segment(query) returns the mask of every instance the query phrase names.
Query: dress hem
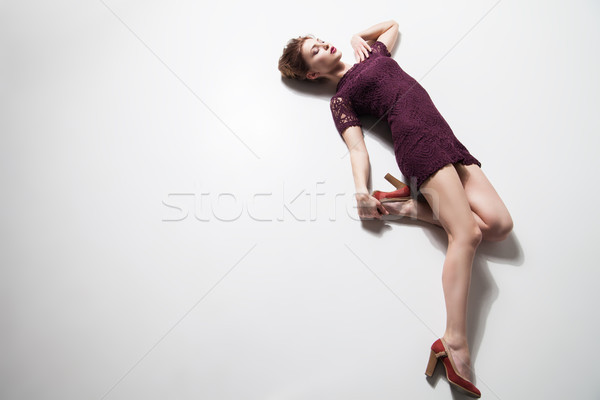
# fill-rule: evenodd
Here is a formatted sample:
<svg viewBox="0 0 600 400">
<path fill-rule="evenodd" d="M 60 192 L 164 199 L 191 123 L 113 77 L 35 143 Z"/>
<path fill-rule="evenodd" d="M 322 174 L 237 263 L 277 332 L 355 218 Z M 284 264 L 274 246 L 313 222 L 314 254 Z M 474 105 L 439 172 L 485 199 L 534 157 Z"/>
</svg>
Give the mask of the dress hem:
<svg viewBox="0 0 600 400">
<path fill-rule="evenodd" d="M 442 168 L 448 164 L 460 163 L 466 166 L 474 164 L 479 166 L 481 169 L 481 162 L 471 155 L 472 156 L 462 156 L 457 158 L 444 160 L 440 160 L 440 162 L 433 165 L 418 176 L 407 176 L 405 175 L 408 180 L 409 178 L 409 186 L 412 193 L 421 194 L 420 190 L 423 183 L 438 171 Z"/>
</svg>

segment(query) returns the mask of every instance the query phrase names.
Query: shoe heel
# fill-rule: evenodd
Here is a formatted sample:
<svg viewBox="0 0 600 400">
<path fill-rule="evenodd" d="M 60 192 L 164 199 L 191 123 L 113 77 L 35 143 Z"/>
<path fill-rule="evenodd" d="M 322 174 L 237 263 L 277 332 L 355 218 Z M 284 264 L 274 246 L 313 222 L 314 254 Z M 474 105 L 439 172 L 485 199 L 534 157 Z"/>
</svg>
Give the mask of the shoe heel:
<svg viewBox="0 0 600 400">
<path fill-rule="evenodd" d="M 393 185 L 397 189 L 401 189 L 407 185 L 401 181 L 391 175 L 392 174 L 387 173 L 385 176 L 385 179 Z"/>
<path fill-rule="evenodd" d="M 433 375 L 435 368 L 437 364 L 437 360 L 436 353 L 431 349 L 429 361 L 426 370 L 425 374 L 430 377 Z"/>
</svg>

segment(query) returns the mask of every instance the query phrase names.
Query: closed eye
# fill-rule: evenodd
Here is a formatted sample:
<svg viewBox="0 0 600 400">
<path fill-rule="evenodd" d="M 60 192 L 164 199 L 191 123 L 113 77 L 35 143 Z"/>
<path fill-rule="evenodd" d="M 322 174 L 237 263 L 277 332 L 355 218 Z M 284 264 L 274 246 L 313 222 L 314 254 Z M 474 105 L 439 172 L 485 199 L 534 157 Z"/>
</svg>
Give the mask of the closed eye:
<svg viewBox="0 0 600 400">
<path fill-rule="evenodd" d="M 318 52 L 318 48 L 317 51 L 313 51 L 313 56 L 317 54 Z M 324 41 L 320 39 L 317 39 L 318 42 L 320 42 L 324 43 Z"/>
<path fill-rule="evenodd" d="M 316 50 L 318 51 L 313 51 L 313 56 L 317 54 L 319 51 L 319 49 Z M 326 42 L 320 39 L 317 39 L 318 42 L 324 43 Z M 314 49 L 314 44 L 313 47 Z"/>
</svg>

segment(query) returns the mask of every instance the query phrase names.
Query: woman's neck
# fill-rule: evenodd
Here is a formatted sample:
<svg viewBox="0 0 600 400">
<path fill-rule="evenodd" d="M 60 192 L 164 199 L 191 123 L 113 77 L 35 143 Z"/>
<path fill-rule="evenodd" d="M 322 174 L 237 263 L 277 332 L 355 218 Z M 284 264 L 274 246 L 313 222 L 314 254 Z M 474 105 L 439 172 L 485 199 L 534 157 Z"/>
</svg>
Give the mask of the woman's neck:
<svg viewBox="0 0 600 400">
<path fill-rule="evenodd" d="M 328 78 L 336 85 L 338 84 L 341 79 L 350 68 L 352 68 L 352 65 L 340 61 L 337 68 L 333 70 L 329 75 L 328 73 Z"/>
</svg>

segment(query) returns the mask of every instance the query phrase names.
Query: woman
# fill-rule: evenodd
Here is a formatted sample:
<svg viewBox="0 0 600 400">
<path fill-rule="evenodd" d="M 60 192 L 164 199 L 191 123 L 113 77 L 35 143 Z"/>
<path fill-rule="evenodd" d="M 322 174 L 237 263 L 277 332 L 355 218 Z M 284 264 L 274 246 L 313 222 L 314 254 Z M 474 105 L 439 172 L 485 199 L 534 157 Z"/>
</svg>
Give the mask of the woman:
<svg viewBox="0 0 600 400">
<path fill-rule="evenodd" d="M 356 188 L 356 199 L 361 219 L 376 218 L 390 214 L 414 217 L 442 227 L 448 235 L 448 247 L 443 267 L 442 278 L 447 314 L 445 334 L 432 344 L 426 374 L 430 376 L 438 360 L 442 360 L 450 382 L 475 397 L 480 397 L 480 392 L 470 381 L 472 377 L 466 329 L 467 302 L 473 259 L 478 246 L 482 240 L 503 241 L 512 230 L 513 222 L 508 210 L 481 169 L 481 164 L 455 136 L 423 87 L 400 67 L 390 54 L 398 35 L 398 24 L 392 20 L 377 24 L 353 36 L 351 43 L 357 63 L 353 65 L 341 61 L 342 53 L 329 43 L 311 35 L 289 40 L 279 61 L 279 69 L 284 77 L 301 80 L 320 81 L 328 80 L 336 84 L 336 92 L 331 99 L 330 106 L 336 128 L 350 151 L 352 169 Z M 370 169 L 369 159 L 359 118 L 359 114 L 369 114 L 386 119 L 391 129 L 396 159 L 401 172 L 411 181 L 410 188 L 423 196 L 426 201 L 419 201 L 415 196 L 408 201 L 382 203 L 368 192 L 367 185 Z"/>
</svg>

